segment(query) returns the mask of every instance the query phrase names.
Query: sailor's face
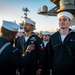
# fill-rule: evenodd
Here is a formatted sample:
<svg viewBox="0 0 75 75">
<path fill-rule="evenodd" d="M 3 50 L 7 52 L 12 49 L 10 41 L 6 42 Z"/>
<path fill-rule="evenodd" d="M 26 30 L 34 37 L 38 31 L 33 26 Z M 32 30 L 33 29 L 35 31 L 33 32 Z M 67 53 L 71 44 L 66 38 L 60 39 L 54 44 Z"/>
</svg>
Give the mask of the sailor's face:
<svg viewBox="0 0 75 75">
<path fill-rule="evenodd" d="M 46 34 L 44 35 L 43 36 L 43 40 L 45 41 L 49 41 L 50 37 L 50 36 Z"/>
<path fill-rule="evenodd" d="M 16 36 L 17 32 L 12 32 L 14 33 L 10 34 L 9 35 L 10 42 L 14 41 L 14 40 Z"/>
<path fill-rule="evenodd" d="M 64 29 L 69 28 L 70 24 L 71 24 L 71 20 L 67 17 L 66 16 L 62 16 L 60 17 L 59 18 L 59 25 L 60 29 Z"/>
<path fill-rule="evenodd" d="M 32 30 L 32 25 L 28 23 L 26 23 L 25 22 L 24 27 L 25 32 L 29 32 L 28 31 Z"/>
</svg>

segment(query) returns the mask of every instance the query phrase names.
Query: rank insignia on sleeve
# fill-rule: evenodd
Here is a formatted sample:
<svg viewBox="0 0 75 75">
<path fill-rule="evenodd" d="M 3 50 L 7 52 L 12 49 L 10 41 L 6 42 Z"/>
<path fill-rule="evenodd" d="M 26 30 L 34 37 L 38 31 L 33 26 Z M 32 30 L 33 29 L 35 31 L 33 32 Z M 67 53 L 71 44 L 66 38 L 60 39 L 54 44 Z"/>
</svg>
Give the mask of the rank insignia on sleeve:
<svg viewBox="0 0 75 75">
<path fill-rule="evenodd" d="M 37 38 L 33 37 L 30 39 L 36 41 L 36 39 Z"/>
</svg>

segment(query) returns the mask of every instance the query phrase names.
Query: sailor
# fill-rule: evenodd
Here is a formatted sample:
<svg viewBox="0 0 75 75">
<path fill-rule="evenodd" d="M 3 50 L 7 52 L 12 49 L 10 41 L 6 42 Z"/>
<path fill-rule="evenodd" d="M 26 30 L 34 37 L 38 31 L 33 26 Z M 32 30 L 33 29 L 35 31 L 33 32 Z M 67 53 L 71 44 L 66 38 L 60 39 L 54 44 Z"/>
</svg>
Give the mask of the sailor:
<svg viewBox="0 0 75 75">
<path fill-rule="evenodd" d="M 38 35 L 41 39 L 42 41 L 43 39 L 43 31 L 40 31 L 38 34 Z"/>
<path fill-rule="evenodd" d="M 47 45 L 48 41 L 49 42 L 51 34 L 49 31 L 45 31 L 41 34 L 43 34 L 43 40 L 45 52 L 45 61 L 43 69 L 41 73 L 41 75 L 50 75 L 48 64 L 48 51 L 49 50 L 45 49 Z"/>
<path fill-rule="evenodd" d="M 28 52 L 26 49 L 26 55 L 23 57 L 21 57 L 20 50 L 19 51 L 16 47 L 15 49 L 11 43 L 14 39 L 18 31 L 19 27 L 20 26 L 10 21 L 6 21 L 4 20 L 3 19 L 2 24 L 1 30 L 2 34 L 0 38 L 0 75 L 16 75 L 16 69 L 19 67 L 26 67 L 28 59 L 30 55 L 29 51 L 30 53 L 33 49 L 34 51 L 34 45 L 28 46 Z"/>
<path fill-rule="evenodd" d="M 19 29 L 16 36 L 14 42 L 15 40 L 15 46 L 16 48 L 17 41 L 23 34 L 24 36 L 24 29 L 19 28 Z"/>
<path fill-rule="evenodd" d="M 49 41 L 51 33 L 49 31 L 45 31 L 41 34 L 43 34 L 43 39 L 44 47 L 46 47 L 46 46 Z"/>
<path fill-rule="evenodd" d="M 49 57 L 48 55 L 49 59 L 49 65 L 50 69 L 53 69 L 49 71 L 52 72 L 52 74 L 53 75 L 75 75 L 75 32 L 73 32 L 73 30 L 69 28 L 72 23 L 72 21 L 74 17 L 71 12 L 66 11 L 62 11 L 58 13 L 57 16 L 57 17 L 59 21 L 59 27 L 60 29 L 58 31 L 51 35 L 47 48 L 48 50 L 49 55 L 48 53 Z"/>
<path fill-rule="evenodd" d="M 41 73 L 40 72 L 42 69 L 44 61 L 44 49 L 42 40 L 32 31 L 35 29 L 35 22 L 32 20 L 28 18 L 26 18 L 24 24 L 25 35 L 24 35 L 19 39 L 17 45 L 18 43 L 18 48 L 21 49 L 22 49 L 22 53 L 26 50 L 28 45 L 30 44 L 34 44 L 35 46 L 35 51 L 32 51 L 30 57 L 30 61 L 29 59 L 28 65 L 24 72 L 24 75 L 36 75 L 36 71 L 37 73 Z"/>
</svg>

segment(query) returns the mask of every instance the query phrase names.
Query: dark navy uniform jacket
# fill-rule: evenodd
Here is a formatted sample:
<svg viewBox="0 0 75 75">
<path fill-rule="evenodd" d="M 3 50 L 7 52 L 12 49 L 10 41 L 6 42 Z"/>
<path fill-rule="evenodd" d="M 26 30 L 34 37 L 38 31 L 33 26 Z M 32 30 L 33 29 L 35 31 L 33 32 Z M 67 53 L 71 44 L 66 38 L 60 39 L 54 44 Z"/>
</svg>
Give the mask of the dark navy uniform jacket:
<svg viewBox="0 0 75 75">
<path fill-rule="evenodd" d="M 10 42 L 5 39 L 0 37 L 0 75 L 16 75 L 16 69 L 19 67 L 26 67 L 28 59 L 30 54 L 28 52 L 27 55 L 25 57 L 21 57 L 20 51 L 18 49 L 14 48 Z M 6 44 L 7 46 L 4 48 L 4 47 Z"/>
<path fill-rule="evenodd" d="M 47 46 L 48 50 L 49 56 L 49 63 L 50 67 L 52 70 L 52 75 L 75 75 L 75 32 L 70 32 L 65 38 L 63 42 L 61 41 L 61 37 L 60 32 L 57 32 L 52 35 L 48 44 L 48 48 Z"/>
<path fill-rule="evenodd" d="M 44 47 L 45 51 L 45 59 L 44 66 L 41 72 L 41 75 L 50 75 L 50 72 L 48 62 L 48 49 L 47 51 L 46 47 Z M 48 43 L 47 42 L 47 44 L 48 44 Z M 47 46 L 47 45 L 46 44 L 46 46 Z"/>
<path fill-rule="evenodd" d="M 23 36 L 20 38 L 18 43 L 16 44 L 18 44 L 18 48 L 21 49 L 25 49 L 26 51 L 27 46 L 30 44 L 34 44 L 35 46 L 35 50 L 31 52 L 29 60 L 28 65 L 26 68 L 25 74 L 28 75 L 35 75 L 36 74 L 36 70 L 41 69 L 42 69 L 44 61 L 44 55 L 45 57 L 44 50 L 43 43 L 41 39 L 35 34 L 32 34 L 28 39 L 26 43 L 25 38 L 25 36 Z"/>
</svg>

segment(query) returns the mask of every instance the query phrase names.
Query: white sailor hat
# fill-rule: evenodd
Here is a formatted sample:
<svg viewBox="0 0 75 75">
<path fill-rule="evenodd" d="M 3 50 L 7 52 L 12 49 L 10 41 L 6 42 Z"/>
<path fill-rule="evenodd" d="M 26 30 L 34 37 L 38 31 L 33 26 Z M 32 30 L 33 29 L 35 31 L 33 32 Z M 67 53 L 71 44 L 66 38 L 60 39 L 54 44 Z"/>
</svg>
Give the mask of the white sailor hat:
<svg viewBox="0 0 75 75">
<path fill-rule="evenodd" d="M 73 16 L 70 12 L 66 11 L 62 11 L 64 12 L 59 12 L 57 16 L 59 19 L 61 16 L 65 16 L 68 17 L 71 21 L 73 18 Z"/>
<path fill-rule="evenodd" d="M 24 29 L 19 29 L 18 32 L 24 32 Z"/>
<path fill-rule="evenodd" d="M 75 31 L 75 25 L 70 28 Z"/>
<path fill-rule="evenodd" d="M 38 32 L 42 34 L 43 34 L 43 31 Z"/>
<path fill-rule="evenodd" d="M 25 18 L 25 23 L 28 23 L 33 25 L 34 26 L 35 26 L 35 22 L 28 18 Z"/>
<path fill-rule="evenodd" d="M 3 20 L 2 23 L 2 27 L 3 27 L 8 30 L 15 32 L 19 30 L 18 29 L 21 27 L 19 25 L 14 23 L 10 21 L 7 21 Z"/>
<path fill-rule="evenodd" d="M 43 34 L 44 35 L 50 35 L 52 34 L 48 31 L 44 31 Z"/>
</svg>

